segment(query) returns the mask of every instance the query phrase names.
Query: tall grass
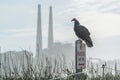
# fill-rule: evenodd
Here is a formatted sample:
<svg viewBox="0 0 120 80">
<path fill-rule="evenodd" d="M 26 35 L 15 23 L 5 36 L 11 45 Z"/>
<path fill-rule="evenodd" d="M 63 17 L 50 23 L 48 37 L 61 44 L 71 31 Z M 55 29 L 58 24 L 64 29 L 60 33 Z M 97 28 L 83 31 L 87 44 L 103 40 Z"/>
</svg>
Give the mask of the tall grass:
<svg viewBox="0 0 120 80">
<path fill-rule="evenodd" d="M 66 59 L 64 55 L 57 55 L 53 57 L 48 57 L 44 55 L 40 55 L 42 56 L 38 59 L 35 58 L 31 55 L 33 54 L 28 54 L 27 51 L 24 51 L 24 54 L 21 56 L 19 56 L 19 59 L 13 59 L 15 58 L 10 51 L 9 54 L 4 54 L 4 56 L 2 56 L 3 61 L 1 63 L 1 78 L 4 80 L 49 80 L 51 79 L 60 80 L 60 79 L 56 79 L 54 78 L 59 78 L 61 77 L 61 79 L 62 80 L 75 80 L 75 75 L 70 76 L 68 75 L 74 74 L 75 72 L 74 62 L 70 62 L 72 63 L 67 65 Z M 103 67 L 98 67 L 96 68 L 92 65 L 94 64 L 89 64 L 86 70 L 84 71 L 87 73 L 82 73 L 81 76 L 82 76 L 82 80 L 113 80 L 120 80 L 120 75 L 119 73 L 115 74 L 114 75 L 111 70 L 110 72 L 109 69 L 106 73 L 105 71 L 104 79 L 102 75 L 102 74 L 99 73 L 102 68 Z M 66 77 L 65 79 L 62 78 L 62 77 Z M 90 63 L 89 60 L 88 63 Z M 107 69 L 106 67 L 105 69 Z M 67 76 L 69 76 L 68 78 Z M 87 70 L 89 71 L 86 71 Z"/>
<path fill-rule="evenodd" d="M 18 60 L 17 58 L 15 59 L 14 59 L 15 57 L 11 54 L 13 53 L 4 54 L 4 56 L 2 56 L 4 60 L 4 63 L 3 61 L 1 67 L 2 71 L 1 78 L 2 76 L 3 80 L 48 80 L 54 78 L 61 77 L 67 74 L 68 74 L 68 69 L 65 62 L 65 58 L 62 54 L 61 56 L 59 55 L 55 56 L 57 57 L 51 57 L 43 56 L 43 54 L 41 58 L 37 60 L 34 58 L 33 58 L 32 54 L 28 54 L 27 51 L 24 51 L 24 53 L 21 57 L 20 55 Z M 72 68 L 71 70 L 73 71 Z"/>
</svg>

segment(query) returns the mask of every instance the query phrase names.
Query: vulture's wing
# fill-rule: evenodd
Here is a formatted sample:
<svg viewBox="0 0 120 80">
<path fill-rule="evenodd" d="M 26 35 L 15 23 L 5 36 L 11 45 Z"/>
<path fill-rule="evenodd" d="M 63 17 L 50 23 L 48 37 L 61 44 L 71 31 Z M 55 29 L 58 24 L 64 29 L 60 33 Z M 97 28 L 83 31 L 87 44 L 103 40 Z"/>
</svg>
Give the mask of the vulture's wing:
<svg viewBox="0 0 120 80">
<path fill-rule="evenodd" d="M 91 35 L 90 34 L 89 30 L 82 25 L 79 25 L 81 30 L 87 35 Z"/>
<path fill-rule="evenodd" d="M 82 25 L 78 25 L 76 26 L 75 27 L 75 32 L 77 36 L 83 39 L 86 39 L 84 38 L 90 35 L 90 32 L 87 30 L 89 29 L 87 29 L 83 26 Z"/>
</svg>

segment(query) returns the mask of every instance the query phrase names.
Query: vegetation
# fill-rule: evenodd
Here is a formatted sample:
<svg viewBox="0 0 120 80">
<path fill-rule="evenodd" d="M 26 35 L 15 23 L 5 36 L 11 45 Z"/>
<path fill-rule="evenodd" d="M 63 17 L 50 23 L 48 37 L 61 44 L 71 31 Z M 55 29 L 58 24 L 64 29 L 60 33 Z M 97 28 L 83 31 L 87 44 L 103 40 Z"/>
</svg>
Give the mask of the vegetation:
<svg viewBox="0 0 120 80">
<path fill-rule="evenodd" d="M 66 63 L 66 60 L 64 55 L 60 56 L 60 55 L 55 58 L 50 57 L 46 57 L 42 55 L 41 55 L 42 57 L 40 59 L 36 60 L 36 64 L 34 61 L 33 57 L 28 55 L 27 53 L 26 55 L 26 51 L 24 57 L 24 58 L 21 57 L 21 61 L 23 61 L 23 62 L 24 63 L 20 62 L 19 66 L 15 64 L 12 56 L 10 54 L 9 61 L 10 59 L 12 63 L 12 67 L 9 62 L 2 64 L 1 68 L 2 73 L 0 77 L 4 80 L 75 80 L 76 76 L 74 75 L 75 71 L 73 62 L 72 64 L 68 66 Z M 81 80 L 120 80 L 120 74 L 118 72 L 114 74 L 110 71 L 105 72 L 103 77 L 103 74 L 97 74 L 99 73 L 96 68 L 95 70 L 93 67 L 90 67 L 88 72 L 84 71 L 83 72 L 85 73 L 80 73 L 80 76 Z M 25 63 L 23 59 L 26 59 L 26 60 Z M 4 56 L 5 58 L 7 57 L 5 56 Z M 92 64 L 90 65 L 92 66 Z M 102 70 L 102 67 L 101 68 Z"/>
</svg>

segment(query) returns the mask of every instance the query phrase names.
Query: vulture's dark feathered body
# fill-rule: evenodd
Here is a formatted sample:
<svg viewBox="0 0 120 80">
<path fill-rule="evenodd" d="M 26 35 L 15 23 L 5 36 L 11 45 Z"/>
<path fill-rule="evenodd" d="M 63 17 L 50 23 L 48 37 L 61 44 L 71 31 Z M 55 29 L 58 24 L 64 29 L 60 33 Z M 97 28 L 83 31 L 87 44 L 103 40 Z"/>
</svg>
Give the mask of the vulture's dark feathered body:
<svg viewBox="0 0 120 80">
<path fill-rule="evenodd" d="M 74 21 L 74 31 L 77 37 L 83 40 L 84 42 L 85 40 L 85 44 L 86 43 L 88 47 L 92 47 L 93 45 L 92 41 L 90 37 L 90 31 L 89 33 L 88 29 L 81 25 L 80 24 L 78 20 L 74 18 L 74 19 L 71 20 Z"/>
</svg>

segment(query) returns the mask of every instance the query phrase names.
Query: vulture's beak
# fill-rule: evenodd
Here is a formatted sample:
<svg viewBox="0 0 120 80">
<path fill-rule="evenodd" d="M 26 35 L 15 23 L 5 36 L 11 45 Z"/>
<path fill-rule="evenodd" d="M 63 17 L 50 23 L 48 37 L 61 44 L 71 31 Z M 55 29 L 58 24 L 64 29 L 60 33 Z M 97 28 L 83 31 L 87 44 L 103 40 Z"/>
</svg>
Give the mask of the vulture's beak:
<svg viewBox="0 0 120 80">
<path fill-rule="evenodd" d="M 71 21 L 71 22 L 76 20 L 76 18 L 73 18 Z"/>
</svg>

